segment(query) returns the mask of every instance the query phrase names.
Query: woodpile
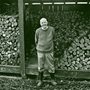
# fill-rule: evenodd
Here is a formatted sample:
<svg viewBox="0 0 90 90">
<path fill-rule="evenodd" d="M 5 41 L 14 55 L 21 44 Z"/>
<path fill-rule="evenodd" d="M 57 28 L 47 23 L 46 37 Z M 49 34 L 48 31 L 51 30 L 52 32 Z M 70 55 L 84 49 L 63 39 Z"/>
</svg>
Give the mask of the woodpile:
<svg viewBox="0 0 90 90">
<path fill-rule="evenodd" d="M 59 62 L 60 65 L 59 65 L 62 69 L 77 70 L 89 70 L 90 68 L 90 38 L 89 40 L 90 36 L 88 34 L 89 37 L 88 38 L 86 37 L 81 38 L 80 40 L 78 39 L 75 40 L 68 49 L 69 50 L 64 51 L 64 58 L 60 60 L 60 64 Z"/>
<path fill-rule="evenodd" d="M 55 52 L 54 50 L 56 60 L 58 63 L 58 67 L 62 69 L 77 70 L 86 70 L 90 69 L 90 56 L 89 58 L 90 50 L 90 33 L 89 35 L 90 31 L 89 32 L 90 28 L 90 15 L 88 13 L 81 11 L 67 11 L 55 12 L 45 11 L 45 12 L 40 11 L 36 13 L 31 13 L 32 27 L 32 28 L 35 34 L 35 31 L 39 26 L 40 28 L 39 24 L 38 24 L 41 17 L 46 17 L 48 19 L 49 23 L 49 25 L 53 26 L 54 28 L 55 26 L 55 32 L 56 36 L 54 41 L 55 47 Z M 32 45 L 33 48 L 30 50 L 33 51 L 29 54 L 32 56 L 35 56 L 36 55 L 35 44 Z"/>
<path fill-rule="evenodd" d="M 19 34 L 18 20 L 18 16 L 14 16 L 4 15 L 0 15 L 0 64 L 3 65 L 19 65 L 20 61 L 19 60 L 20 55 L 18 54 L 20 54 L 19 50 L 20 42 L 19 44 L 19 39 L 18 39 L 20 32 Z"/>
</svg>

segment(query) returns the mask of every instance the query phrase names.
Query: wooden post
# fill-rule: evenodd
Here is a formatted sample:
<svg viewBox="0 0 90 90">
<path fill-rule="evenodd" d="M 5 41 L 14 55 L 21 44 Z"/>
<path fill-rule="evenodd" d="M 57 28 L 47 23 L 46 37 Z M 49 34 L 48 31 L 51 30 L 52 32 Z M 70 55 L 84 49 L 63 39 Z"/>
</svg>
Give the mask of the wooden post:
<svg viewBox="0 0 90 90">
<path fill-rule="evenodd" d="M 20 35 L 19 39 L 20 43 L 20 61 L 21 59 L 20 63 L 21 61 L 20 65 L 21 69 L 20 67 L 21 71 L 21 75 L 23 79 L 24 78 L 26 77 L 25 70 L 25 54 L 24 41 L 24 0 L 18 0 L 18 4 L 19 16 L 19 27 Z"/>
<path fill-rule="evenodd" d="M 54 0 L 52 0 L 52 11 L 54 12 L 55 9 Z"/>
<path fill-rule="evenodd" d="M 41 9 L 43 12 L 43 0 L 41 0 Z"/>
</svg>

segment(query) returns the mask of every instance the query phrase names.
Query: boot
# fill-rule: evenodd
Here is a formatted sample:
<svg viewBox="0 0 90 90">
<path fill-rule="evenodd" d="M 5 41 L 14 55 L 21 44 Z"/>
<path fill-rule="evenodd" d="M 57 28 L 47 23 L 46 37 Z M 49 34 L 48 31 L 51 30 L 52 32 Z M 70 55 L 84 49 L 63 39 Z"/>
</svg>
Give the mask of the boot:
<svg viewBox="0 0 90 90">
<path fill-rule="evenodd" d="M 54 73 L 50 73 L 51 80 L 51 84 L 54 86 L 57 85 L 57 82 L 55 82 L 55 78 Z"/>
<path fill-rule="evenodd" d="M 43 72 L 39 72 L 39 81 L 37 85 L 38 87 L 42 86 L 43 82 Z"/>
</svg>

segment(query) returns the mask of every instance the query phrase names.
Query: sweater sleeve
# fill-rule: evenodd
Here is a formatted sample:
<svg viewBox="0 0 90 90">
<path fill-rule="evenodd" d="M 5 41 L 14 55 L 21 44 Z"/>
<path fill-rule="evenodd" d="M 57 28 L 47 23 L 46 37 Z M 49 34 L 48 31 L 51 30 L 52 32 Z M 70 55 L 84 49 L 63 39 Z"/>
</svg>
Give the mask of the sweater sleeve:
<svg viewBox="0 0 90 90">
<path fill-rule="evenodd" d="M 53 28 L 53 39 L 55 39 L 55 28 Z"/>
<path fill-rule="evenodd" d="M 38 40 L 38 34 L 36 29 L 35 36 L 35 43 L 37 46 Z"/>
</svg>

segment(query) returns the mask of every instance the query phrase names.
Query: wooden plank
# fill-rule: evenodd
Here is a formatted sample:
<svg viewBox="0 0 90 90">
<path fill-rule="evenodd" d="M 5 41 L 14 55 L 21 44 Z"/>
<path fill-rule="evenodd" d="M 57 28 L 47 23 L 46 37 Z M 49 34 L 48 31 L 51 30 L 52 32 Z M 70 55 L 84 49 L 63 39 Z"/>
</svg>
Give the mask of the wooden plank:
<svg viewBox="0 0 90 90">
<path fill-rule="evenodd" d="M 56 69 L 56 75 L 55 73 L 56 77 L 60 77 L 61 79 L 61 77 L 66 78 L 70 78 L 83 79 L 90 79 L 90 71 L 88 70 L 66 70 Z M 0 65 L 0 73 L 7 73 L 16 74 L 20 74 L 20 66 L 16 66 L 4 65 Z M 26 74 L 29 75 L 38 75 L 38 72 L 37 65 L 30 65 L 30 66 L 26 68 Z M 50 74 L 46 72 L 45 73 L 44 75 L 47 76 Z"/>
<path fill-rule="evenodd" d="M 0 78 L 12 79 L 14 79 L 21 80 L 22 78 L 21 77 L 13 76 L 12 76 L 0 75 Z"/>
<path fill-rule="evenodd" d="M 54 2 L 89 2 L 90 0 L 54 0 Z M 41 1 L 46 2 L 52 2 L 52 0 L 23 0 L 26 2 L 24 3 L 29 3 L 29 1 L 34 2 L 43 2 Z M 3 3 L 17 3 L 17 0 L 3 0 Z"/>
<path fill-rule="evenodd" d="M 90 71 L 88 70 L 66 70 L 56 69 L 56 75 L 55 73 L 56 77 L 60 77 L 61 79 L 61 77 L 65 78 L 69 78 L 82 79 L 90 79 Z M 34 65 L 36 66 L 32 65 L 26 68 L 26 74 L 29 75 L 38 75 L 38 70 L 36 65 Z M 47 76 L 50 74 L 46 72 L 45 73 L 44 75 Z"/>
<path fill-rule="evenodd" d="M 24 79 L 25 75 L 25 55 L 24 42 L 24 0 L 18 0 L 18 4 L 19 16 L 19 27 L 20 35 L 19 40 L 20 38 L 19 42 L 20 40 L 20 55 L 21 65 L 20 63 L 21 70 L 21 74 Z"/>
<path fill-rule="evenodd" d="M 11 73 L 16 74 L 20 74 L 20 66 L 16 66 L 6 65 L 0 65 L 0 73 Z"/>
<path fill-rule="evenodd" d="M 37 75 L 38 75 L 38 70 L 37 65 L 29 65 L 29 67 L 26 67 L 26 74 Z"/>
<path fill-rule="evenodd" d="M 63 70 L 57 69 L 56 72 L 56 76 L 59 77 L 70 78 L 83 79 L 90 79 L 90 71 L 89 70 L 85 71 L 79 70 Z"/>
<path fill-rule="evenodd" d="M 63 3 L 68 2 L 88 2 L 88 5 L 90 1 L 88 0 L 30 0 L 30 2 L 38 2 L 36 3 L 41 2 L 39 3 L 46 2 L 53 2 L 51 1 L 58 2 L 65 2 Z M 29 3 L 29 0 L 25 0 L 25 3 Z"/>
</svg>

